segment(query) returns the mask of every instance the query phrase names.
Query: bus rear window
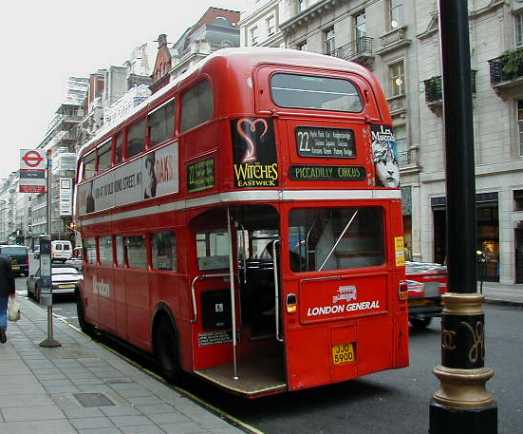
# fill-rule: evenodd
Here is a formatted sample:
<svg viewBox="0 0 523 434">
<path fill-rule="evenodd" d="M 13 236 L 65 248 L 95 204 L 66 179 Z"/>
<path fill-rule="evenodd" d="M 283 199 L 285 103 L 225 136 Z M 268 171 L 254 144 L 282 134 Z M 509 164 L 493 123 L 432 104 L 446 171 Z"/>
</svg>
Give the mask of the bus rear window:
<svg viewBox="0 0 523 434">
<path fill-rule="evenodd" d="M 299 209 L 293 210 L 290 214 L 289 238 L 291 267 L 294 272 L 337 270 L 383 265 L 385 261 L 384 216 L 383 209 L 376 207 L 364 207 L 358 208 L 331 208 Z"/>
<path fill-rule="evenodd" d="M 361 112 L 363 108 L 362 100 L 360 95 L 354 84 L 348 80 L 342 79 L 284 73 L 278 73 L 273 75 L 271 82 L 272 95 L 274 101 L 277 105 L 282 107 L 312 109 L 340 111 L 347 112 Z"/>
</svg>

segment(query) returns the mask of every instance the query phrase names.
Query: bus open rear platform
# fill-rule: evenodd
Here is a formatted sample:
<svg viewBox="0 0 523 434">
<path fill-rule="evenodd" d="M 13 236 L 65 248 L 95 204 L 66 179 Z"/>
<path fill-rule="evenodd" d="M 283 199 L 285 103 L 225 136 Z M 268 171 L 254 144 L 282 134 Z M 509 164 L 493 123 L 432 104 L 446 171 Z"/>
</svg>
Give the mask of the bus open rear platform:
<svg viewBox="0 0 523 434">
<path fill-rule="evenodd" d="M 235 380 L 233 377 L 233 364 L 231 363 L 193 372 L 208 381 L 233 392 L 242 395 L 252 398 L 282 392 L 287 390 L 283 365 L 281 358 L 275 357 L 259 356 L 257 359 L 240 360 L 238 364 L 238 371 L 239 379 Z"/>
</svg>

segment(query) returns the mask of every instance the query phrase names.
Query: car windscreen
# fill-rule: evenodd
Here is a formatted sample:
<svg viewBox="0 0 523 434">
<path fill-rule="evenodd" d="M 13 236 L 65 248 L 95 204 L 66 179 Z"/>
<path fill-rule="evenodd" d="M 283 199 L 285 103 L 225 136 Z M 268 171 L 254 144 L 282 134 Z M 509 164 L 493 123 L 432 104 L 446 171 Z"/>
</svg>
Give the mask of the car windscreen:
<svg viewBox="0 0 523 434">
<path fill-rule="evenodd" d="M 347 112 L 361 112 L 363 108 L 363 104 L 362 99 L 355 85 L 350 81 L 345 79 L 284 73 L 275 73 L 271 80 L 271 87 L 273 100 L 277 105 L 282 107 L 312 109 L 340 111 Z"/>
</svg>

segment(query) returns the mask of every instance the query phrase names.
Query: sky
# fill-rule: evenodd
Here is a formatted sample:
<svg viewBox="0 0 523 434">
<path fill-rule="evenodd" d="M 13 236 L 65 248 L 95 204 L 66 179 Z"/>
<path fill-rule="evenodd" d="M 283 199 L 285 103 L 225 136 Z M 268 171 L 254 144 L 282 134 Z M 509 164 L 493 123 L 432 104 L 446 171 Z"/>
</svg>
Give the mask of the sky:
<svg viewBox="0 0 523 434">
<path fill-rule="evenodd" d="M 64 100 L 67 78 L 71 76 L 84 76 L 111 65 L 120 65 L 129 58 L 132 50 L 145 42 L 154 41 L 160 33 L 167 33 L 169 43 L 175 42 L 186 28 L 195 23 L 210 6 L 239 10 L 247 9 L 248 0 L 149 0 L 145 1 L 131 0 L 18 0 L 1 2 L 0 11 L 0 39 L 2 43 L 0 62 L 0 126 L 2 145 L 0 161 L 0 178 L 4 178 L 11 172 L 19 169 L 19 148 L 34 149 L 42 140 L 48 125 L 59 105 Z"/>
</svg>

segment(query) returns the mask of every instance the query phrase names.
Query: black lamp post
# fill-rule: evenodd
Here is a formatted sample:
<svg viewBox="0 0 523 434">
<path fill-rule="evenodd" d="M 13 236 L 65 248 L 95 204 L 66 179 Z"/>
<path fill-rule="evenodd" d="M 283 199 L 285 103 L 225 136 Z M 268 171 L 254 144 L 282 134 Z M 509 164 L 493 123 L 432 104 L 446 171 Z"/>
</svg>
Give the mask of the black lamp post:
<svg viewBox="0 0 523 434">
<path fill-rule="evenodd" d="M 477 293 L 475 178 L 470 57 L 467 0 L 439 0 L 441 43 L 443 71 L 446 166 L 448 269 L 449 280 L 448 284 L 449 292 L 443 296 L 444 306 L 441 330 L 441 363 L 433 371 L 440 381 L 440 389 L 433 394 L 430 406 L 430 434 L 497 434 L 497 406 L 492 396 L 485 388 L 485 384 L 494 374 L 493 370 L 485 367 L 484 316 L 482 308 L 483 296 Z"/>
</svg>

